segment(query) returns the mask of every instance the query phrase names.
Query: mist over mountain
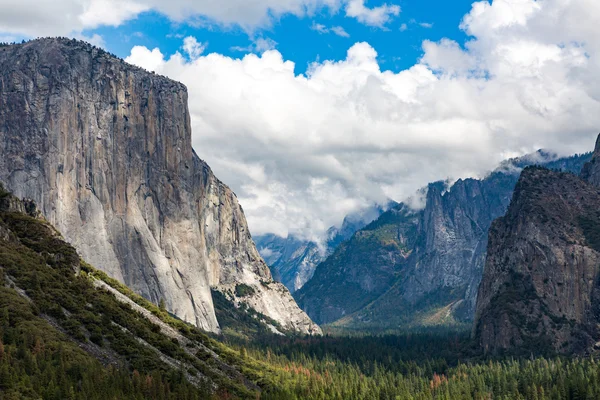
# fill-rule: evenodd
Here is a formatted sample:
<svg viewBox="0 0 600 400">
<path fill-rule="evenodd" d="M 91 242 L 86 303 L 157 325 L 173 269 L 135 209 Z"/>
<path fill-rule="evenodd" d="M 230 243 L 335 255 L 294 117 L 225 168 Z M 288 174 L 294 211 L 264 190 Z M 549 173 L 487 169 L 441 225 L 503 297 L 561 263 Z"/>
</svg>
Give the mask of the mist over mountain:
<svg viewBox="0 0 600 400">
<path fill-rule="evenodd" d="M 579 172 L 592 155 L 586 154 L 561 159 L 551 152 L 539 151 L 530 155 L 505 161 L 485 179 L 460 179 L 448 187 L 445 182 L 431 183 L 427 189 L 423 210 L 414 210 L 404 204 L 391 209 L 368 226 L 359 231 L 318 266 L 312 279 L 293 295 L 301 306 L 318 324 L 332 323 L 336 326 L 358 329 L 400 328 L 410 326 L 462 325 L 470 323 L 474 318 L 478 286 L 483 273 L 489 228 L 493 220 L 504 214 L 510 202 L 515 184 L 523 167 L 532 164 L 541 164 L 551 168 L 574 172 Z"/>
<path fill-rule="evenodd" d="M 317 265 L 324 260 L 343 242 L 351 237 L 355 232 L 374 220 L 387 209 L 394 207 L 396 203 L 390 201 L 385 207 L 375 206 L 366 209 L 358 213 L 351 214 L 345 217 L 340 227 L 331 227 L 322 241 L 318 242 L 302 240 L 297 238 L 293 235 L 283 238 L 273 234 L 262 235 L 254 237 L 258 251 L 271 269 L 274 279 L 284 284 L 292 293 L 299 289 L 312 278 Z"/>
</svg>

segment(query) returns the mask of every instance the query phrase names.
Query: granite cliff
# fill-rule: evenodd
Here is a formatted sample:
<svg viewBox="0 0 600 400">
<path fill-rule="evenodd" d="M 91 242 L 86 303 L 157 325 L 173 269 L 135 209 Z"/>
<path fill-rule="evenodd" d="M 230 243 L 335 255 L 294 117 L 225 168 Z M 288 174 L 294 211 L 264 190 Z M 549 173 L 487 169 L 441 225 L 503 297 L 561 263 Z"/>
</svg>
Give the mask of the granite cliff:
<svg viewBox="0 0 600 400">
<path fill-rule="evenodd" d="M 428 325 L 469 324 L 474 317 L 477 291 L 483 272 L 489 228 L 493 220 L 505 214 L 521 169 L 527 165 L 540 163 L 549 167 L 569 171 L 579 171 L 590 158 L 588 154 L 559 159 L 553 154 L 541 151 L 531 155 L 503 162 L 498 169 L 483 179 L 460 179 L 450 186 L 443 182 L 431 183 L 426 190 L 426 204 L 422 210 L 408 212 L 406 206 L 397 207 L 395 214 L 385 213 L 371 225 L 357 232 L 346 246 L 342 245 L 328 259 L 318 266 L 314 276 L 302 289 L 294 294 L 301 307 L 318 323 L 333 323 L 343 327 L 373 329 Z M 364 280 L 361 290 L 347 289 Z M 364 285 L 376 276 L 378 285 Z"/>
<path fill-rule="evenodd" d="M 243 212 L 234 193 L 215 177 L 208 165 L 197 156 L 191 146 L 191 130 L 186 88 L 181 84 L 130 65 L 84 42 L 65 39 L 41 39 L 22 44 L 0 47 L 0 178 L 17 197 L 33 199 L 47 220 L 57 228 L 85 259 L 155 303 L 163 299 L 168 310 L 182 319 L 209 331 L 219 331 L 211 296 L 211 288 L 221 291 L 237 304 L 245 303 L 277 322 L 285 329 L 316 334 L 321 330 L 299 309 L 286 288 L 273 280 L 269 270 L 254 246 Z"/>
<path fill-rule="evenodd" d="M 507 351 L 569 353 L 591 351 L 600 339 L 600 212 L 599 168 L 600 144 L 599 140 L 592 160 L 584 166 L 581 176 L 533 167 L 523 171 L 506 215 L 496 220 L 490 229 L 487 260 L 478 296 L 474 332 L 476 339 L 485 352 L 497 353 Z"/>
</svg>

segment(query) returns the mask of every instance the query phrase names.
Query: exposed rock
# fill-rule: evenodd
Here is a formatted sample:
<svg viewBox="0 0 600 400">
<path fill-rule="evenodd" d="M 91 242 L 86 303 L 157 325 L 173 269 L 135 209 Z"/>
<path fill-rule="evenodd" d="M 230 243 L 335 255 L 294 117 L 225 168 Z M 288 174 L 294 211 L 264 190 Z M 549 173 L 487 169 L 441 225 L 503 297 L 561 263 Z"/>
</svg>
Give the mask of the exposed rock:
<svg viewBox="0 0 600 400">
<path fill-rule="evenodd" d="M 597 139 L 592 159 L 587 163 L 583 167 L 580 175 L 582 179 L 594 185 L 600 186 L 600 134 Z"/>
<path fill-rule="evenodd" d="M 380 218 L 359 231 L 349 240 L 342 243 L 334 253 L 318 266 L 312 279 L 301 289 L 293 294 L 300 305 L 318 323 L 331 323 L 364 307 L 387 291 L 396 279 L 398 273 L 405 265 L 412 248 L 419 215 L 405 205 L 401 204 L 384 213 Z"/>
<path fill-rule="evenodd" d="M 351 238 L 354 233 L 376 219 L 386 210 L 397 204 L 391 201 L 384 207 L 374 206 L 345 217 L 341 227 L 331 227 L 327 232 L 325 240 L 321 243 L 299 239 L 292 234 L 285 238 L 270 234 L 255 237 L 257 248 L 271 269 L 274 279 L 282 283 L 293 293 L 301 288 L 311 279 L 318 264 L 325 260 L 343 242 Z"/>
<path fill-rule="evenodd" d="M 317 268 L 314 278 L 299 292 L 294 294 L 300 305 L 317 323 L 334 322 L 339 325 L 355 328 L 395 328 L 410 325 L 426 325 L 470 323 L 474 317 L 477 292 L 485 260 L 488 230 L 493 220 L 506 212 L 521 169 L 531 163 L 540 163 L 552 168 L 578 172 L 589 158 L 589 154 L 560 159 L 553 154 L 541 151 L 524 157 L 503 162 L 499 168 L 483 180 L 472 179 L 458 180 L 449 188 L 443 181 L 428 185 L 425 209 L 413 213 L 414 229 L 405 230 L 405 220 L 395 220 L 385 213 L 373 223 L 374 229 L 366 228 L 360 231 L 352 238 L 348 247 L 342 246 Z M 395 249 L 387 246 L 390 241 L 368 241 L 363 239 L 384 235 L 393 231 L 403 232 L 403 245 Z M 356 286 L 348 287 L 349 281 L 355 282 L 355 277 L 378 277 L 375 291 Z"/>
<path fill-rule="evenodd" d="M 475 337 L 485 351 L 495 353 L 507 350 L 514 351 L 521 349 L 528 353 L 550 352 L 567 353 L 589 350 L 599 340 L 600 304 L 599 268 L 600 264 L 600 213 L 600 190 L 572 174 L 552 171 L 536 167 L 531 167 L 524 170 L 516 187 L 512 201 L 506 215 L 494 221 L 490 231 L 486 265 L 478 296 L 474 332 Z"/>
<path fill-rule="evenodd" d="M 282 326 L 308 333 L 320 330 L 300 311 L 287 291 L 269 289 L 258 282 L 272 282 L 271 274 L 255 248 L 242 210 L 234 193 L 216 178 L 206 163 L 198 158 L 191 146 L 191 131 L 186 88 L 181 84 L 132 66 L 86 43 L 64 39 L 40 39 L 23 44 L 1 47 L 0 52 L 0 178 L 18 197 L 33 199 L 49 222 L 58 228 L 87 260 L 155 303 L 164 298 L 168 310 L 181 318 L 209 331 L 219 330 L 209 288 L 225 289 L 239 282 L 254 285 L 256 296 L 244 300 L 255 305 L 258 311 L 280 322 Z"/>
<path fill-rule="evenodd" d="M 318 264 L 325 259 L 327 250 L 319 248 L 318 244 L 314 242 L 300 240 L 293 236 L 289 236 L 284 238 L 271 234 L 267 234 L 255 238 L 256 245 L 265 262 L 270 266 L 274 279 L 284 284 L 292 293 L 299 289 L 308 281 L 312 278 L 315 269 Z"/>
</svg>

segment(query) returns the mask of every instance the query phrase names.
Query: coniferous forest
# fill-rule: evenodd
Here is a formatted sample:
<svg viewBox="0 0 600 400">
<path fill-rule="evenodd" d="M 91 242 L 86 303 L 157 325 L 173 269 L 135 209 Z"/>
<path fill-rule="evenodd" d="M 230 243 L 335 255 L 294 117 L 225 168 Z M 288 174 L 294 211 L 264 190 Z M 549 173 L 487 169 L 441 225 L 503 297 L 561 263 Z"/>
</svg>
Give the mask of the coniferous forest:
<svg viewBox="0 0 600 400">
<path fill-rule="evenodd" d="M 288 289 L 276 280 L 253 240 L 236 194 L 217 179 L 192 148 L 185 86 L 128 64 L 105 51 L 76 40 L 61 38 L 0 47 L 0 174 L 19 198 L 0 184 L 0 400 L 119 400 L 123 399 L 190 400 L 299 400 L 600 399 L 600 213 L 600 137 L 595 152 L 558 160 L 540 151 L 522 165 L 513 160 L 491 175 L 486 184 L 474 179 L 458 180 L 453 190 L 441 181 L 428 186 L 431 208 L 417 212 L 397 203 L 340 245 L 339 255 L 321 263 L 312 295 L 331 289 L 327 297 L 314 297 L 302 310 Z M 430 297 L 400 299 L 406 292 L 403 282 L 425 282 L 441 283 Z M 482 285 L 467 267 L 454 290 L 445 284 L 457 280 L 456 268 L 472 261 L 472 270 L 481 274 L 486 259 Z M 102 264 L 106 250 L 114 253 L 114 269 Z M 525 167 L 539 158 L 553 160 L 544 167 Z M 314 303 L 324 308 L 321 322 L 312 316 Z M 474 310 L 465 310 L 467 294 L 478 301 Z M 81 244 L 66 235 L 85 236 Z M 446 263 L 450 249 L 455 261 Z M 476 319 L 462 318 L 470 311 Z M 105 174 L 106 164 L 115 170 Z"/>
<path fill-rule="evenodd" d="M 244 310 L 232 307 L 223 297 L 216 303 L 218 314 L 227 326 L 223 334 L 211 337 L 175 318 L 79 259 L 76 252 L 44 221 L 22 213 L 6 211 L 7 205 L 15 201 L 3 190 L 0 199 L 6 209 L 0 213 L 0 256 L 2 260 L 0 296 L 0 399 L 288 399 L 600 399 L 600 361 L 592 357 L 570 358 L 549 355 L 545 358 L 535 358 L 528 354 L 492 358 L 481 355 L 467 331 L 447 331 L 443 329 L 372 335 L 356 333 L 349 335 L 339 332 L 321 337 L 275 335 L 269 332 Z M 178 339 L 163 334 L 165 328 L 150 321 L 128 305 L 118 302 L 112 294 L 97 287 L 96 281 L 102 281 L 128 297 L 181 334 Z"/>
</svg>

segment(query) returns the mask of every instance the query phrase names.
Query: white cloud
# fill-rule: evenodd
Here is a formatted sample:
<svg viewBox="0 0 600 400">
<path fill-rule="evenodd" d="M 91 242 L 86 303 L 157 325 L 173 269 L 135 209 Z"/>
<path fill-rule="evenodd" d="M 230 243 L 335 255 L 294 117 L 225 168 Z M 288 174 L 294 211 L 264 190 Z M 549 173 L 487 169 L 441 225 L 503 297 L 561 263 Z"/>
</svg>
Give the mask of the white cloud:
<svg viewBox="0 0 600 400">
<path fill-rule="evenodd" d="M 104 40 L 103 37 L 97 34 L 92 34 L 91 36 L 87 36 L 83 34 L 78 33 L 73 35 L 76 39 L 83 40 L 96 46 L 102 48 L 106 48 L 106 45 Z"/>
<path fill-rule="evenodd" d="M 347 38 L 351 36 L 346 32 L 344 28 L 340 26 L 334 26 L 330 28 L 322 24 L 313 21 L 312 25 L 311 25 L 310 29 L 315 31 L 321 34 L 324 34 L 333 33 L 341 37 Z"/>
<path fill-rule="evenodd" d="M 263 53 L 266 51 L 275 49 L 277 45 L 277 42 L 269 38 L 265 38 L 259 37 L 253 41 L 250 45 L 246 46 L 234 46 L 229 50 L 240 52 L 258 53 L 259 54 Z"/>
<path fill-rule="evenodd" d="M 403 32 L 407 30 L 408 29 L 408 25 L 406 23 L 402 23 L 404 24 L 401 24 L 400 28 L 399 28 L 401 32 Z"/>
<path fill-rule="evenodd" d="M 310 29 L 322 34 L 324 34 L 329 33 L 329 29 L 324 25 L 313 21 L 313 22 Z"/>
<path fill-rule="evenodd" d="M 184 38 L 183 45 L 183 49 L 190 59 L 194 60 L 201 56 L 204 52 L 208 44 L 198 42 L 196 38 L 192 36 L 187 36 L 189 37 Z"/>
<path fill-rule="evenodd" d="M 341 37 L 345 37 L 349 39 L 350 35 L 343 27 L 339 26 L 333 26 L 331 29 L 332 32 L 337 35 Z"/>
<path fill-rule="evenodd" d="M 256 51 L 261 53 L 266 51 L 275 49 L 277 42 L 269 38 L 258 38 L 254 43 L 254 47 Z"/>
<path fill-rule="evenodd" d="M 293 63 L 274 50 L 235 59 L 216 54 L 201 55 L 192 63 L 177 54 L 167 59 L 158 49 L 133 48 L 129 61 L 179 80 L 188 86 L 193 128 L 193 141 L 198 153 L 239 196 L 254 233 L 297 233 L 309 238 L 318 237 L 326 228 L 341 221 L 344 215 L 387 197 L 402 200 L 430 181 L 482 175 L 507 157 L 531 152 L 543 147 L 565 154 L 590 150 L 600 123 L 600 82 L 597 78 L 600 62 L 600 2 L 589 0 L 496 0 L 492 3 L 476 2 L 460 26 L 474 38 L 462 46 L 450 39 L 423 43 L 424 55 L 418 64 L 401 72 L 381 71 L 375 50 L 366 43 L 357 43 L 348 50 L 346 60 L 315 62 L 306 75 L 295 75 Z"/>
<path fill-rule="evenodd" d="M 424 28 L 429 29 L 433 28 L 433 23 L 423 22 L 419 23 L 420 26 Z"/>
<path fill-rule="evenodd" d="M 109 25 L 116 26 L 146 10 L 150 7 L 137 1 L 125 0 L 22 0 L 17 2 L 4 0 L 0 4 L 0 32 L 6 32 L 30 37 L 58 35 L 70 35 L 74 32 L 80 32 L 85 29 L 92 29 L 102 25 Z"/>
<path fill-rule="evenodd" d="M 8 0 L 0 0 L 0 31 L 4 35 L 33 37 L 42 36 L 74 36 L 84 31 L 102 26 L 118 26 L 146 11 L 152 10 L 164 14 L 173 21 L 206 26 L 239 26 L 250 32 L 270 26 L 283 15 L 291 14 L 299 17 L 312 16 L 318 11 L 327 9 L 331 14 L 335 14 L 347 4 L 346 14 L 368 25 L 381 26 L 399 13 L 399 7 L 386 5 L 369 9 L 364 4 L 364 0 L 257 0 L 253 1 L 239 0 L 212 1 L 178 0 L 22 0 L 17 2 Z"/>
<path fill-rule="evenodd" d="M 365 7 L 365 0 L 349 0 L 346 6 L 346 16 L 355 18 L 360 22 L 366 25 L 377 27 L 383 27 L 395 17 L 400 14 L 400 7 L 397 5 L 391 5 L 385 4 L 372 8 Z"/>
</svg>

